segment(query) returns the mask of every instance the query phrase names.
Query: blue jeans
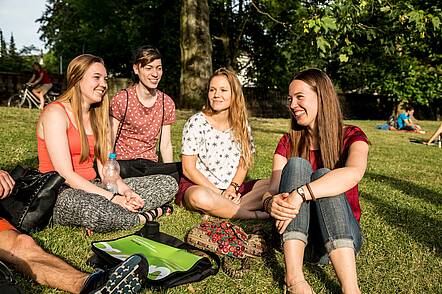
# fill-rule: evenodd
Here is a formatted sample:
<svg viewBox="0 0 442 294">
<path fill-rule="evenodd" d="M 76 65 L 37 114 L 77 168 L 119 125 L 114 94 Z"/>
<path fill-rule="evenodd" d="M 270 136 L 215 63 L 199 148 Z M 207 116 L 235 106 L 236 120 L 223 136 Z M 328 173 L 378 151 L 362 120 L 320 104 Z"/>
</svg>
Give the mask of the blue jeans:
<svg viewBox="0 0 442 294">
<path fill-rule="evenodd" d="M 329 262 L 328 254 L 335 249 L 343 247 L 348 247 L 353 248 L 357 254 L 362 246 L 362 237 L 359 225 L 354 216 L 344 193 L 337 196 L 321 198 L 314 202 L 310 201 L 301 204 L 299 213 L 290 223 L 283 234 L 283 241 L 292 240 L 302 240 L 306 245 L 304 256 L 305 261 L 324 264 Z M 293 157 L 287 163 L 282 172 L 280 184 L 279 193 L 288 192 L 313 181 L 321 177 L 331 171 L 326 168 L 321 168 L 313 172 L 310 163 L 306 160 L 301 158 Z"/>
</svg>

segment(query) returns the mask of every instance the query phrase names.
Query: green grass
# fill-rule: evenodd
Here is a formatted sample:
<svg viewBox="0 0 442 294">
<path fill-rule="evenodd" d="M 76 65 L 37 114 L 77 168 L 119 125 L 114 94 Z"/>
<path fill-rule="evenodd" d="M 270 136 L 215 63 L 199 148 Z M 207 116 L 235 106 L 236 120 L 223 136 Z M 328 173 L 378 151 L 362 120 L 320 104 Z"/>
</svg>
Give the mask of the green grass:
<svg viewBox="0 0 442 294">
<path fill-rule="evenodd" d="M 376 130 L 374 126 L 384 122 L 376 121 L 347 121 L 361 127 L 367 134 L 371 142 L 368 169 L 360 185 L 362 213 L 361 223 L 365 241 L 361 253 L 357 256 L 358 275 L 361 288 L 364 293 L 442 293 L 442 149 L 411 143 L 409 139 L 424 139 L 430 136 L 411 133 L 401 133 Z M 241 280 L 230 279 L 222 272 L 203 281 L 170 289 L 168 293 L 249 293 L 281 293 L 284 274 L 283 255 L 276 251 L 264 258 L 253 261 L 252 270 Z M 10 108 L 0 108 L 0 167 L 11 170 L 16 164 L 37 165 L 37 151 L 35 135 L 35 123 L 38 116 L 38 110 L 21 110 Z M 90 246 L 91 241 L 112 238 L 130 233 L 134 230 L 109 234 L 95 234 L 91 237 L 86 237 L 81 229 L 55 226 L 33 234 L 38 243 L 48 251 L 59 256 L 76 267 L 88 271 L 93 270 L 85 264 L 91 253 Z M 279 138 L 289 125 L 286 119 L 269 119 L 251 118 L 257 152 L 254 166 L 250 173 L 250 178 L 265 178 L 270 176 L 272 154 Z M 317 293 L 339 293 L 339 286 L 331 266 L 307 266 L 305 270 L 307 278 Z M 162 230 L 180 238 L 194 225 L 200 221 L 200 216 L 175 206 L 174 215 L 160 220 Z M 185 121 L 192 113 L 188 112 L 178 112 L 178 121 L 173 128 L 173 138 L 175 149 L 175 159 L 179 158 L 181 130 Z M 31 293 L 59 293 L 59 291 L 37 285 L 26 278 L 20 277 L 21 284 Z M 422 121 L 423 128 L 431 132 L 438 126 L 438 122 Z"/>
</svg>

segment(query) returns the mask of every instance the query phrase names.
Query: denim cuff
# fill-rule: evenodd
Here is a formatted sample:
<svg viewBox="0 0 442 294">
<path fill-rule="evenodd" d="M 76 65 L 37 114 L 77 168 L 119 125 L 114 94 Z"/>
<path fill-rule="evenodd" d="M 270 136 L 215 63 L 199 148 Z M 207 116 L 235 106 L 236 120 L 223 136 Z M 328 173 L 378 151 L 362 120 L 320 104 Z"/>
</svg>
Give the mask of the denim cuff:
<svg viewBox="0 0 442 294">
<path fill-rule="evenodd" d="M 290 240 L 300 240 L 307 244 L 307 235 L 304 233 L 297 231 L 291 231 L 283 233 L 283 242 Z"/>
<path fill-rule="evenodd" d="M 341 239 L 329 240 L 330 241 L 326 242 L 325 246 L 327 253 L 329 253 L 338 248 L 342 248 L 346 247 L 355 249 L 354 248 L 354 243 L 352 239 L 345 238 Z"/>
</svg>

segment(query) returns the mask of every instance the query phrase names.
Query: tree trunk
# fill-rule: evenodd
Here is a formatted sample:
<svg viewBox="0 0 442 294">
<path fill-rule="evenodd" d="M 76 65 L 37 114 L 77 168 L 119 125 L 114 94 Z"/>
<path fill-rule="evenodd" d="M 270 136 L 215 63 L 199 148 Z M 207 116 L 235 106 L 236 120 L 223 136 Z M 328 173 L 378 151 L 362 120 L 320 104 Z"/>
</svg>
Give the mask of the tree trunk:
<svg viewBox="0 0 442 294">
<path fill-rule="evenodd" d="M 181 13 L 181 38 L 180 42 L 181 52 L 181 67 L 180 90 L 180 106 L 186 108 L 201 109 L 206 95 L 206 86 L 208 79 L 212 73 L 212 46 L 209 29 L 209 13 L 208 0 L 182 0 Z"/>
</svg>

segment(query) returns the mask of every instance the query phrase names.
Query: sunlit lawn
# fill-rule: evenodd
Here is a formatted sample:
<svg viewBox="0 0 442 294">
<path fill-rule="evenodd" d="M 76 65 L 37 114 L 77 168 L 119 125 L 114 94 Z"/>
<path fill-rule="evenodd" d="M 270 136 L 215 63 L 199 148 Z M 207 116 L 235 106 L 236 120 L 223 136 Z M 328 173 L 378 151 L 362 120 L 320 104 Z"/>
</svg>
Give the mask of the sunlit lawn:
<svg viewBox="0 0 442 294">
<path fill-rule="evenodd" d="M 383 121 L 347 121 L 361 127 L 367 134 L 371 142 L 368 168 L 360 187 L 363 213 L 361 223 L 365 242 L 361 253 L 357 258 L 359 281 L 363 293 L 442 293 L 442 149 L 410 142 L 410 140 L 428 138 L 429 134 L 424 135 L 375 130 L 375 126 Z M 221 272 L 200 282 L 169 289 L 168 293 L 282 293 L 284 267 L 281 253 L 274 251 L 265 257 L 253 262 L 251 271 L 242 279 L 231 279 Z M 35 123 L 38 116 L 38 110 L 23 110 L 0 107 L 0 168 L 11 170 L 17 164 L 37 166 L 37 146 L 35 136 Z M 76 267 L 88 271 L 93 270 L 85 263 L 91 253 L 89 244 L 93 241 L 111 238 L 134 232 L 130 231 L 107 234 L 96 234 L 87 238 L 80 228 L 55 226 L 33 234 L 36 240 L 48 251 L 61 257 Z M 286 119 L 270 119 L 250 118 L 258 156 L 250 173 L 250 178 L 265 178 L 270 176 L 272 154 L 279 138 L 289 125 Z M 306 277 L 317 293 L 339 293 L 339 286 L 331 266 L 310 266 L 306 267 Z M 173 216 L 161 219 L 162 230 L 182 239 L 188 229 L 200 221 L 200 215 L 176 207 Z M 181 130 L 186 119 L 192 113 L 180 111 L 178 115 L 178 122 L 173 128 L 173 138 L 175 149 L 175 159 L 179 159 Z M 31 293 L 58 293 L 54 290 L 40 286 L 18 275 L 21 283 Z M 438 122 L 422 121 L 421 125 L 432 133 L 438 126 Z"/>
</svg>

